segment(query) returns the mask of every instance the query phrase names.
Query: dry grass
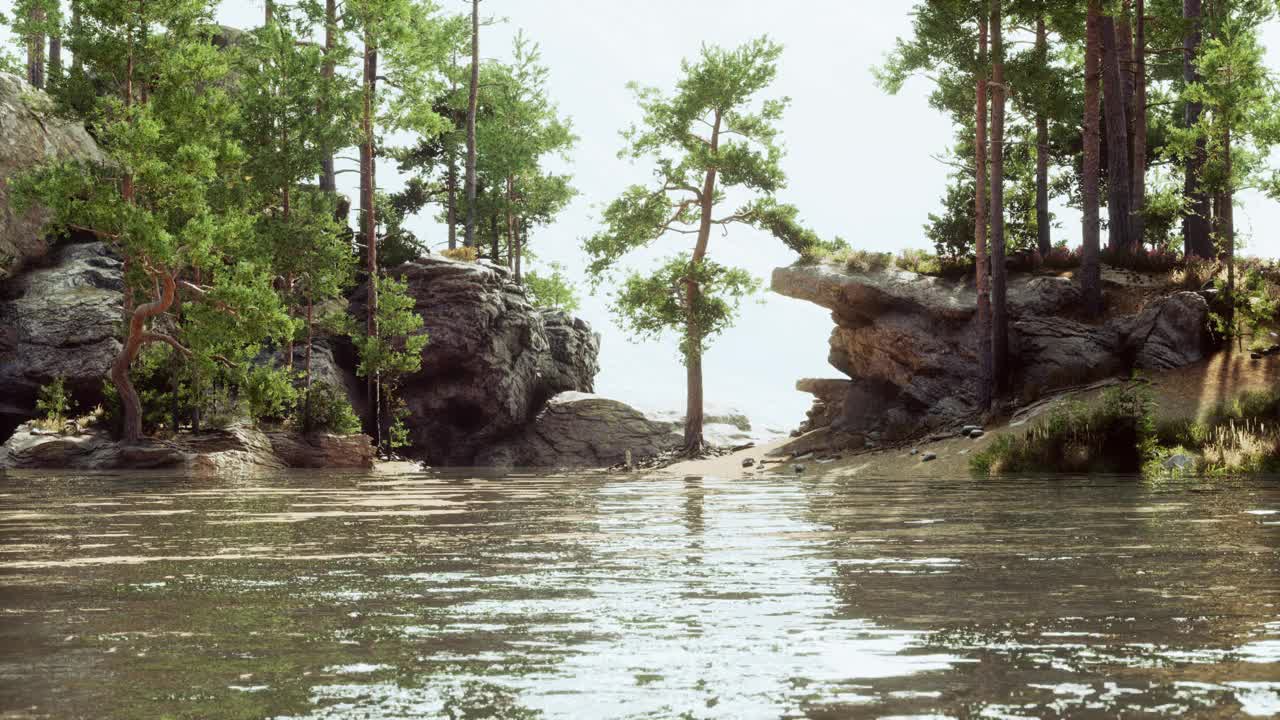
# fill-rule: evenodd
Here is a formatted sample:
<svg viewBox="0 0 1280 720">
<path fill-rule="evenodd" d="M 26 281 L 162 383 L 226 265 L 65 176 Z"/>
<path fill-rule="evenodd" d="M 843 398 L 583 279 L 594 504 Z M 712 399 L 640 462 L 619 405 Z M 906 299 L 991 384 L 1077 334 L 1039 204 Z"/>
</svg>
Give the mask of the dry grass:
<svg viewBox="0 0 1280 720">
<path fill-rule="evenodd" d="M 478 257 L 478 250 L 474 247 L 460 247 L 443 250 L 441 254 L 445 257 L 451 260 L 467 262 L 475 262 Z"/>
</svg>

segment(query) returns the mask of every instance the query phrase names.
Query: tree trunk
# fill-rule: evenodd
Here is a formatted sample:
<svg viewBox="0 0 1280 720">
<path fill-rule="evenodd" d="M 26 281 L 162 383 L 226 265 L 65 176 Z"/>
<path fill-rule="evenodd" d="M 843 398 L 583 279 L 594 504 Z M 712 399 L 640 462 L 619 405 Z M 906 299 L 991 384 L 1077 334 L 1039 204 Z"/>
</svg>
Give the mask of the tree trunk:
<svg viewBox="0 0 1280 720">
<path fill-rule="evenodd" d="M 56 87 L 57 83 L 61 78 L 63 74 L 62 65 L 63 65 L 62 54 L 62 25 L 59 23 L 57 30 L 49 39 L 49 54 L 48 71 L 46 79 L 46 83 Z"/>
<path fill-rule="evenodd" d="M 1042 258 L 1047 256 L 1052 250 L 1048 183 L 1049 155 L 1049 131 L 1047 114 L 1042 106 L 1036 110 L 1036 198 L 1037 248 Z M 1048 50 L 1047 32 L 1045 19 L 1043 14 L 1036 19 L 1036 47 L 1038 57 L 1047 60 Z"/>
<path fill-rule="evenodd" d="M 451 147 L 448 152 L 448 163 L 446 185 L 446 208 L 447 224 L 448 248 L 452 250 L 457 248 L 457 200 L 458 182 L 455 152 Z"/>
<path fill-rule="evenodd" d="M 1202 138 L 1196 141 L 1195 149 L 1185 163 L 1184 198 L 1187 205 L 1187 213 L 1183 219 L 1184 251 L 1187 258 L 1196 257 L 1207 259 L 1213 258 L 1213 245 L 1210 233 L 1209 217 L 1211 212 L 1210 199 L 1202 187 L 1200 178 L 1206 155 L 1206 141 Z M 1189 84 L 1201 81 L 1195 66 L 1200 47 L 1202 14 L 1201 0 L 1183 0 L 1183 14 L 1187 29 L 1184 39 L 1184 83 Z M 1184 123 L 1187 128 L 1193 128 L 1198 122 L 1203 109 L 1202 103 L 1188 101 L 1184 110 Z"/>
<path fill-rule="evenodd" d="M 977 351 L 979 371 L 977 393 L 978 408 L 984 412 L 991 410 L 993 394 L 992 344 L 991 337 L 990 265 L 987 243 L 987 163 L 988 145 L 987 141 L 988 91 L 987 77 L 988 67 L 988 27 L 986 14 L 982 12 L 979 21 L 979 67 L 977 75 L 977 84 L 975 156 L 976 176 L 975 221 L 976 261 L 975 281 L 977 292 Z"/>
<path fill-rule="evenodd" d="M 691 277 L 686 280 L 686 330 L 684 342 L 685 359 L 687 372 L 687 400 L 684 442 L 685 455 L 693 456 L 701 453 L 705 445 L 703 436 L 704 414 L 704 391 L 702 369 L 702 354 L 703 332 L 697 321 L 696 309 L 700 301 L 701 290 L 697 280 Z M 707 254 L 712 225 L 715 190 L 718 172 L 714 166 L 706 171 L 700 199 L 700 223 L 695 247 L 690 264 L 690 273 L 697 272 Z M 710 141 L 710 151 L 713 158 L 717 154 L 723 116 L 717 111 L 715 115 Z"/>
<path fill-rule="evenodd" d="M 130 368 L 144 345 L 154 340 L 146 332 L 146 321 L 167 311 L 173 304 L 176 292 L 176 283 L 173 277 L 167 273 L 161 275 L 162 289 L 158 296 L 150 302 L 137 307 L 128 319 L 127 330 L 122 347 L 111 368 L 110 375 L 118 393 L 123 413 L 122 441 L 127 444 L 137 443 L 142 438 L 142 409 L 140 397 L 130 379 Z"/>
<path fill-rule="evenodd" d="M 71 36 L 74 43 L 79 37 L 82 29 L 82 25 L 80 7 L 80 0 L 71 0 Z M 74 46 L 71 47 L 73 69 L 78 72 L 82 69 L 82 62 L 79 54 Z"/>
<path fill-rule="evenodd" d="M 517 217 L 516 221 L 515 240 L 515 246 L 513 250 L 514 260 L 514 266 L 513 270 L 515 280 L 518 285 L 523 285 L 522 262 L 522 256 L 523 252 L 525 227 Z"/>
<path fill-rule="evenodd" d="M 991 93 L 992 110 L 991 125 L 991 158 L 990 199 L 992 302 L 992 368 L 996 393 L 1002 393 L 1008 388 L 1008 335 L 1006 251 L 1004 231 L 1004 131 L 1007 90 L 1004 85 L 1004 54 L 1002 30 L 1001 0 L 992 0 L 990 26 L 992 59 L 993 63 Z"/>
<path fill-rule="evenodd" d="M 45 48 L 46 38 L 44 34 L 37 32 L 27 38 L 27 80 L 35 88 L 45 88 Z M 41 23 L 44 19 L 44 10 L 37 5 L 31 7 L 29 18 L 34 23 Z"/>
<path fill-rule="evenodd" d="M 377 49 L 373 47 L 371 37 L 366 35 L 365 46 L 363 116 L 363 141 L 361 149 L 361 216 L 367 251 L 366 271 L 368 276 L 366 331 L 370 338 L 376 337 L 378 332 L 377 316 L 378 302 L 378 271 L 376 230 L 375 179 L 376 162 L 375 158 L 373 118 L 377 72 Z M 380 379 L 378 372 L 372 372 L 367 379 L 367 389 L 370 405 L 369 428 L 376 447 L 381 447 Z"/>
<path fill-rule="evenodd" d="M 1131 167 L 1133 181 L 1131 201 L 1132 221 L 1130 235 L 1135 245 L 1143 245 L 1145 238 L 1146 185 L 1145 177 L 1147 162 L 1147 135 L 1148 131 L 1147 112 L 1146 29 L 1145 0 L 1136 0 L 1136 30 L 1133 56 L 1134 70 L 1134 89 L 1131 111 L 1133 134 L 1133 161 Z"/>
<path fill-rule="evenodd" d="M 506 218 L 506 229 L 508 248 L 508 264 L 509 268 L 514 274 L 517 241 L 515 235 L 515 217 L 512 208 L 515 196 L 514 189 L 514 179 L 511 175 L 506 178 L 506 195 L 507 205 L 505 214 Z"/>
<path fill-rule="evenodd" d="M 1235 297 L 1236 283 L 1234 209 L 1234 182 L 1233 178 L 1232 137 L 1230 126 L 1224 122 L 1223 135 L 1224 171 L 1226 185 L 1221 198 L 1219 226 L 1227 265 L 1226 323 L 1231 333 L 1235 335 Z"/>
<path fill-rule="evenodd" d="M 325 0 L 325 31 L 324 42 L 325 54 L 322 69 L 322 75 L 326 83 L 326 97 L 331 100 L 333 93 L 333 89 L 331 85 L 335 78 L 335 62 L 332 55 L 336 51 L 337 33 L 337 0 Z M 334 155 L 331 148 L 327 151 L 321 162 L 321 175 L 319 184 L 321 191 L 331 193 L 336 192 L 336 172 Z"/>
<path fill-rule="evenodd" d="M 1084 91 L 1082 196 L 1083 209 L 1082 236 L 1083 259 L 1080 274 L 1086 315 L 1091 318 L 1099 317 L 1102 309 L 1100 263 L 1100 232 L 1099 221 L 1100 185 L 1100 57 L 1101 51 L 1100 24 L 1101 0 L 1088 0 L 1087 10 Z"/>
<path fill-rule="evenodd" d="M 265 0 L 264 5 L 264 25 L 271 25 L 274 20 L 274 4 L 273 0 Z"/>
<path fill-rule="evenodd" d="M 312 432 L 312 405 L 311 401 L 312 379 L 312 358 L 314 339 L 314 299 L 310 288 L 308 287 L 306 313 L 306 344 L 304 358 L 304 392 L 303 425 L 304 432 Z"/>
<path fill-rule="evenodd" d="M 467 208 L 464 245 L 475 248 L 475 224 L 476 220 L 475 205 L 477 191 L 476 164 L 477 159 L 476 136 L 476 121 L 478 98 L 479 74 L 479 23 L 478 4 L 480 0 L 471 0 L 472 7 L 471 68 L 466 131 L 467 153 L 465 173 Z"/>
<path fill-rule="evenodd" d="M 1129 254 L 1134 250 L 1129 233 L 1131 222 L 1130 202 L 1132 183 L 1129 168 L 1128 122 L 1115 19 L 1109 15 L 1099 18 L 1102 50 L 1102 74 L 1105 114 L 1108 143 L 1108 177 L 1109 247 L 1114 253 Z"/>
</svg>

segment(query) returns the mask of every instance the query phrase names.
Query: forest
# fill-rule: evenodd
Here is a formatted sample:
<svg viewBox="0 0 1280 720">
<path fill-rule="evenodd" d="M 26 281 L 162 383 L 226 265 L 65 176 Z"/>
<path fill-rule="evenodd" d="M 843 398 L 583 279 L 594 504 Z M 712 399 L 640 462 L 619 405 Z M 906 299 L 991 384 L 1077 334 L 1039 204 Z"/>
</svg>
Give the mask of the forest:
<svg viewBox="0 0 1280 720">
<path fill-rule="evenodd" d="M 52 98 L 52 113 L 84 123 L 104 151 L 102 162 L 53 162 L 14 181 L 20 201 L 52 210 L 51 232 L 108 241 L 125 263 L 124 341 L 105 390 L 122 439 L 132 442 L 163 427 L 200 429 L 234 405 L 253 419 L 348 432 L 362 427 L 386 451 L 406 442 L 399 383 L 418 370 L 431 342 L 395 268 L 435 248 L 449 259 L 503 266 L 538 304 L 574 309 L 578 292 L 555 267 L 545 275 L 524 271 L 540 230 L 552 224 L 576 193 L 571 176 L 548 169 L 575 145 L 574 129 L 547 90 L 548 73 L 535 40 L 519 33 L 509 62 L 481 58 L 488 18 L 477 0 L 457 14 L 423 0 L 266 2 L 260 27 L 240 31 L 213 23 L 216 3 L 204 0 L 156 2 L 20 0 L 7 20 L 25 47 L 2 62 Z M 913 29 L 873 72 L 882 90 L 897 94 L 912 77 L 928 78 L 932 106 L 953 119 L 952 182 L 922 231 L 935 252 L 906 252 L 896 261 L 814 233 L 780 194 L 788 184 L 778 123 L 790 102 L 772 92 L 784 48 L 765 35 L 730 49 L 709 45 L 681 64 L 681 79 L 671 91 L 632 85 L 641 121 L 622 130 L 620 157 L 652 170 L 653 182 L 630 187 L 600 210 L 599 231 L 581 241 L 590 291 L 608 293 L 618 322 L 640 339 L 674 334 L 688 376 L 683 451 L 695 456 L 705 449 L 702 356 L 761 284 L 710 241 L 747 225 L 775 238 L 807 263 L 842 260 L 849 268 L 897 266 L 927 275 L 972 278 L 977 290 L 976 405 L 985 413 L 1010 394 L 1009 272 L 1048 268 L 1070 273 L 1082 290 L 1081 319 L 1104 316 L 1103 266 L 1145 272 L 1179 269 L 1189 289 L 1212 292 L 1215 331 L 1222 341 L 1258 339 L 1275 324 L 1279 273 L 1273 264 L 1240 255 L 1234 210 L 1243 191 L 1280 194 L 1280 177 L 1267 160 L 1280 136 L 1280 97 L 1259 40 L 1260 29 L 1280 12 L 1275 0 L 933 0 L 910 9 Z M 311 347 L 320 331 L 351 337 L 370 399 L 367 417 L 358 418 L 332 388 L 312 388 Z M 625 259 L 665 238 L 688 246 L 651 271 L 631 271 Z M 1052 240 L 1053 206 L 1080 213 L 1080 244 Z M 405 220 L 423 213 L 441 222 L 445 238 L 417 238 Z M 379 165 L 410 176 L 403 191 L 379 190 Z M 338 192 L 336 176 L 349 171 L 360 175 L 355 203 Z M 351 317 L 343 302 L 364 287 L 363 317 Z M 270 347 L 281 349 L 281 366 L 249 362 Z M 391 134 L 415 141 L 389 145 Z"/>
</svg>

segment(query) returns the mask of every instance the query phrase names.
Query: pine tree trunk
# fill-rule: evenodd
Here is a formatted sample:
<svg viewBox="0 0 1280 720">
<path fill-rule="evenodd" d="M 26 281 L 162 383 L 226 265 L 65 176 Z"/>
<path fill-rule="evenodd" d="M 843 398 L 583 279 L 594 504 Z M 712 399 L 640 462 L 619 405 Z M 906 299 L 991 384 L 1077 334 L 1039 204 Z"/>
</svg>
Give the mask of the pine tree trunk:
<svg viewBox="0 0 1280 720">
<path fill-rule="evenodd" d="M 991 183 L 990 200 L 992 298 L 992 367 L 996 393 L 1003 393 L 1008 387 L 1008 332 L 1006 251 L 1004 231 L 1004 137 L 1006 89 L 1004 85 L 1004 55 L 1001 8 L 1001 0 L 992 0 L 990 27 L 993 66 L 991 92 L 992 111 L 991 124 Z"/>
<path fill-rule="evenodd" d="M 452 250 L 457 248 L 457 202 L 458 182 L 456 163 L 456 155 L 452 148 L 448 152 L 448 161 L 446 185 L 446 208 L 448 248 Z"/>
<path fill-rule="evenodd" d="M 1226 188 L 1222 194 L 1219 227 L 1227 263 L 1226 322 L 1231 333 L 1235 334 L 1236 273 L 1235 260 L 1234 193 L 1232 147 L 1232 137 L 1230 126 L 1224 122 L 1223 130 L 1224 174 L 1226 178 Z"/>
<path fill-rule="evenodd" d="M 1036 198 L 1037 248 L 1042 258 L 1048 256 L 1052 249 L 1049 202 L 1048 180 L 1049 160 L 1049 137 L 1048 118 L 1043 108 L 1038 108 L 1035 117 L 1036 133 Z M 1045 19 L 1042 15 L 1037 18 L 1036 27 L 1036 41 L 1037 55 L 1042 58 L 1047 58 L 1048 52 L 1047 32 Z"/>
<path fill-rule="evenodd" d="M 325 0 L 325 31 L 324 42 L 325 54 L 322 69 L 322 75 L 326 83 L 326 96 L 331 99 L 333 91 L 331 84 L 335 77 L 335 62 L 332 56 L 336 50 L 337 36 L 337 0 Z M 324 192 L 332 193 L 336 192 L 336 172 L 334 155 L 330 148 L 326 153 L 321 162 L 320 189 Z"/>
<path fill-rule="evenodd" d="M 123 413 L 122 441 L 127 444 L 137 443 L 142 438 L 142 409 L 140 397 L 131 381 L 130 369 L 144 344 L 149 342 L 146 331 L 146 324 L 148 320 L 165 312 L 172 306 L 176 293 L 176 281 L 166 273 L 160 277 L 162 288 L 160 294 L 151 301 L 135 308 L 128 320 L 126 333 L 121 350 L 112 365 L 110 375 L 118 393 Z"/>
<path fill-rule="evenodd" d="M 43 89 L 45 85 L 45 48 L 46 38 L 43 33 L 33 33 L 27 40 L 27 69 L 28 81 L 33 87 Z M 41 23 L 44 19 L 44 10 L 37 5 L 31 7 L 29 18 L 34 23 Z"/>
<path fill-rule="evenodd" d="M 363 141 L 361 149 L 361 216 L 367 251 L 366 271 L 368 276 L 366 331 L 370 338 L 377 337 L 378 281 L 379 274 L 377 256 L 375 185 L 376 162 L 375 158 L 373 118 L 377 72 L 377 49 L 372 46 L 371 38 L 366 35 L 365 48 L 363 114 Z M 372 371 L 367 379 L 367 389 L 370 405 L 369 428 L 376 447 L 381 447 L 380 379 L 378 373 Z"/>
<path fill-rule="evenodd" d="M 1207 148 L 1205 140 L 1201 138 L 1196 141 L 1195 149 L 1186 161 L 1184 187 L 1184 197 L 1187 204 L 1187 213 L 1183 219 L 1184 251 L 1187 258 L 1196 257 L 1210 259 L 1214 256 L 1209 221 L 1211 211 L 1209 195 L 1203 190 L 1200 176 L 1204 165 Z M 1183 14 L 1187 29 L 1184 39 L 1184 82 L 1188 84 L 1199 82 L 1200 77 L 1194 65 L 1200 51 L 1202 13 L 1201 0 L 1183 0 Z M 1184 118 L 1185 127 L 1192 128 L 1198 123 L 1203 110 L 1202 103 L 1188 102 L 1185 107 Z"/>
<path fill-rule="evenodd" d="M 1145 0 L 1136 0 L 1135 39 L 1133 56 L 1134 68 L 1134 91 L 1131 109 L 1133 136 L 1133 161 L 1131 167 L 1133 181 L 1131 201 L 1132 223 L 1130 232 L 1132 241 L 1137 245 L 1142 245 L 1145 240 L 1147 141 L 1148 128 L 1147 113 L 1146 30 Z"/>
<path fill-rule="evenodd" d="M 1105 115 L 1108 143 L 1108 176 L 1109 246 L 1114 253 L 1129 254 L 1134 250 L 1129 234 L 1131 226 L 1130 200 L 1132 189 L 1132 181 L 1129 171 L 1129 153 L 1127 109 L 1121 67 L 1116 23 L 1114 17 L 1103 15 L 1099 21 L 1102 49 L 1102 73 Z"/>
<path fill-rule="evenodd" d="M 512 208 L 515 196 L 514 189 L 514 179 L 511 175 L 506 178 L 506 195 L 507 205 L 505 214 L 506 218 L 506 229 L 508 248 L 508 264 L 509 268 L 514 274 L 515 266 L 516 246 L 517 242 L 515 236 L 515 217 Z"/>
<path fill-rule="evenodd" d="M 1101 48 L 1100 25 L 1101 0 L 1088 0 L 1086 30 L 1084 93 L 1082 194 L 1083 211 L 1082 228 L 1083 261 L 1080 273 L 1086 315 L 1091 318 L 1097 318 L 1102 312 L 1100 255 L 1100 220 L 1099 215 L 1100 193 L 1100 61 Z"/>
<path fill-rule="evenodd" d="M 523 224 L 517 217 L 516 221 L 515 240 L 515 246 L 513 250 L 514 260 L 514 266 L 513 270 L 515 280 L 518 285 L 523 285 L 522 262 L 525 229 Z"/>
<path fill-rule="evenodd" d="M 475 229 L 476 217 L 475 206 L 477 190 L 476 164 L 477 158 L 476 135 L 476 122 L 479 80 L 479 25 L 478 0 L 471 0 L 472 9 L 471 66 L 466 132 L 467 152 L 465 174 L 466 198 L 467 202 L 464 238 L 464 246 L 475 247 Z"/>
<path fill-rule="evenodd" d="M 977 336 L 976 341 L 979 371 L 976 397 L 979 409 L 984 412 L 991 410 L 993 394 L 990 282 L 990 263 L 987 241 L 987 166 L 988 144 L 987 140 L 988 92 L 987 74 L 988 70 L 988 19 L 983 12 L 979 20 L 979 58 L 977 78 L 975 157 L 976 174 L 975 221 L 976 263 L 975 280 L 977 292 Z"/>
<path fill-rule="evenodd" d="M 701 453 L 705 445 L 703 434 L 704 416 L 704 390 L 702 368 L 702 357 L 703 331 L 697 321 L 696 309 L 700 303 L 701 289 L 696 279 L 688 278 L 686 282 L 686 329 L 684 343 L 685 358 L 687 373 L 687 401 L 684 440 L 684 453 L 692 457 Z M 691 272 L 699 269 L 707 254 L 712 225 L 712 216 L 718 171 L 714 166 L 706 171 L 700 199 L 700 223 L 695 248 L 691 260 Z M 710 152 L 713 157 L 717 154 L 723 116 L 717 111 L 714 119 L 710 141 Z"/>
<path fill-rule="evenodd" d="M 304 358 L 304 392 L 303 425 L 304 432 L 312 432 L 312 404 L 311 400 L 312 380 L 312 358 L 314 339 L 314 299 L 310 289 L 308 287 L 306 313 L 306 344 Z"/>
<path fill-rule="evenodd" d="M 80 0 L 71 0 L 71 36 L 73 44 L 79 37 L 83 26 L 82 25 L 80 7 Z M 74 45 L 70 48 L 72 53 L 72 65 L 74 70 L 78 72 L 82 69 L 82 61 Z"/>
</svg>

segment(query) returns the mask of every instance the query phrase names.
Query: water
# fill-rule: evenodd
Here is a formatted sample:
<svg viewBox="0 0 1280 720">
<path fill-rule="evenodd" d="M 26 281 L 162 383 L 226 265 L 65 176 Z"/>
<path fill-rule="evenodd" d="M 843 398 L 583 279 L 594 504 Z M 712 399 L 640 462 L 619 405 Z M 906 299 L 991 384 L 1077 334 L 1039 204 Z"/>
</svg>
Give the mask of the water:
<svg viewBox="0 0 1280 720">
<path fill-rule="evenodd" d="M 0 479 L 0 717 L 177 718 L 568 718 L 1154 717 L 1280 717 L 1280 480 L 1150 483 L 1131 478 L 1071 478 L 1001 481 L 783 477 L 741 481 L 695 478 L 364 476 L 310 474 L 209 482 L 153 476 L 15 475 Z"/>
</svg>

